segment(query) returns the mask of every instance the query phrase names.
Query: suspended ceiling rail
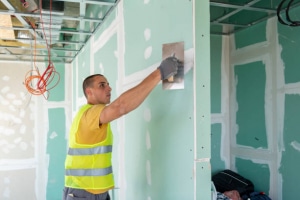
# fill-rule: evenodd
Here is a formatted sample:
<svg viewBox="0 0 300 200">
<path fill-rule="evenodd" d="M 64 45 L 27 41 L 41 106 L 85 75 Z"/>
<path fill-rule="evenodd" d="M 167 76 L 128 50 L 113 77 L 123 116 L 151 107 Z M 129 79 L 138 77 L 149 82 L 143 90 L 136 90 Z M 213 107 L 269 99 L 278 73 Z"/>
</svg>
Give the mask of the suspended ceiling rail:
<svg viewBox="0 0 300 200">
<path fill-rule="evenodd" d="M 26 42 L 31 43 L 33 44 L 35 41 L 40 44 L 44 44 L 48 42 L 44 39 L 35 39 L 35 40 L 28 38 L 18 38 L 14 39 L 4 38 L 0 38 L 0 39 L 4 40 L 15 41 L 22 41 Z M 56 40 L 52 40 L 53 43 L 60 44 L 75 44 L 84 45 L 85 43 L 85 41 L 78 41 L 80 42 L 72 41 Z"/>
<path fill-rule="evenodd" d="M 90 22 L 94 22 L 99 23 L 103 22 L 103 19 L 95 18 L 89 18 L 82 16 L 76 17 L 52 14 L 42 14 L 43 17 L 48 18 L 52 17 L 52 20 L 60 19 L 65 20 L 77 21 Z M 17 16 L 18 18 L 18 19 L 22 17 L 31 17 L 38 18 L 42 15 L 38 13 L 25 13 L 14 11 L 10 11 L 0 10 L 0 14 L 3 15 L 10 15 Z M 28 25 L 27 21 L 25 24 Z"/>
<path fill-rule="evenodd" d="M 54 10 L 54 12 L 44 12 L 44 6 L 43 8 L 42 15 L 39 10 L 35 12 L 29 12 L 17 8 L 16 1 L 12 0 L 1 0 L 5 7 L 0 7 L 0 15 L 8 15 L 12 18 L 16 18 L 20 22 L 18 25 L 8 26 L 3 26 L 0 21 L 0 30 L 11 30 L 15 32 L 28 32 L 32 35 L 26 37 L 22 35 L 22 37 L 15 35 L 14 40 L 10 37 L 0 36 L 0 60 L 21 61 L 30 61 L 34 58 L 36 62 L 48 62 L 50 57 L 52 62 L 56 62 L 71 63 L 82 49 L 90 38 L 101 25 L 106 18 L 118 4 L 119 0 L 52 0 L 53 3 L 58 2 L 65 2 L 65 4 L 69 3 L 76 6 L 77 9 L 74 14 L 74 9 L 70 9 L 70 11 L 62 10 L 63 14 Z M 87 16 L 86 12 L 87 6 L 99 6 L 104 11 L 102 16 L 93 18 Z M 33 19 L 38 19 L 34 26 L 28 22 L 28 18 Z M 41 26 L 40 23 L 52 20 L 53 23 L 46 26 Z M 40 0 L 26 0 L 34 3 Z M 69 28 L 69 24 L 75 24 L 76 26 Z M 57 35 L 57 38 L 52 39 L 53 35 Z M 67 24 L 67 27 L 62 27 L 62 24 Z M 51 46 L 49 49 L 49 39 L 51 42 Z M 59 21 L 64 23 L 55 23 L 55 21 Z M 91 27 L 86 27 L 88 23 Z M 49 51 L 51 55 L 48 55 Z"/>
<path fill-rule="evenodd" d="M 82 3 L 89 4 L 102 5 L 111 6 L 115 6 L 116 4 L 116 2 L 98 1 L 100 0 L 54 0 L 57 1 L 71 2 Z"/>
<path fill-rule="evenodd" d="M 14 7 L 11 3 L 6 0 L 2 0 L 1 2 L 6 6 L 9 11 L 13 13 L 13 12 L 17 12 L 16 11 Z M 23 25 L 28 23 L 20 16 L 16 16 L 16 17 Z M 33 34 L 35 32 L 32 30 L 29 31 Z"/>
<path fill-rule="evenodd" d="M 10 49 L 26 50 L 30 50 L 30 51 L 33 49 L 29 48 L 28 48 L 20 46 L 11 46 L 13 47 L 7 46 L 0 46 L 0 50 L 3 49 L 12 48 Z M 76 54 L 79 50 L 74 49 L 58 48 L 51 48 L 51 51 L 61 51 L 76 52 Z M 40 50 L 45 51 L 49 50 L 46 48 L 38 48 L 34 50 Z"/>
<path fill-rule="evenodd" d="M 210 0 L 211 24 L 211 34 L 220 35 L 229 35 L 237 32 L 266 20 L 277 15 L 277 8 L 282 0 L 240 0 L 239 3 L 241 4 L 237 4 L 238 1 L 232 1 L 228 0 L 224 1 L 220 0 Z M 299 6 L 300 4 L 299 0 L 295 0 L 290 10 Z M 284 8 L 280 13 L 285 12 Z M 219 14 L 222 13 L 222 15 Z"/>
<path fill-rule="evenodd" d="M 35 62 L 48 62 L 49 56 L 53 62 L 71 63 L 82 49 L 90 38 L 101 25 L 105 19 L 116 6 L 120 0 L 51 0 L 54 2 L 63 2 L 67 4 L 77 5 L 76 11 L 64 10 L 64 14 L 54 11 L 51 15 L 47 12 L 42 14 L 42 18 L 40 12 L 30 12 L 19 9 L 17 5 L 13 5 L 19 0 L 1 0 L 0 7 L 1 3 L 5 6 L 0 8 L 0 15 L 8 15 L 12 18 L 16 18 L 20 23 L 9 27 L 0 24 L 0 31 L 5 30 L 12 30 L 15 32 L 27 32 L 32 35 L 26 38 L 17 35 L 13 40 L 6 37 L 0 37 L 0 60 L 25 61 L 30 61 L 29 56 L 39 58 Z M 210 30 L 211 34 L 224 35 L 229 35 L 245 29 L 264 21 L 271 17 L 274 17 L 277 13 L 277 8 L 281 0 L 211 0 L 210 4 L 211 26 Z M 57 27 L 57 23 L 52 27 L 48 26 L 43 28 L 37 26 L 42 22 L 38 20 L 36 27 L 32 27 L 32 24 L 28 23 L 28 19 L 50 19 L 67 23 L 67 27 Z M 87 6 L 98 6 L 107 8 L 101 18 L 92 18 L 86 15 Z M 48 51 L 46 39 L 48 36 L 43 35 L 44 32 L 51 32 L 53 35 L 62 36 L 57 38 L 51 39 L 51 49 Z M 291 8 L 294 8 L 300 5 L 300 0 L 295 0 Z M 70 29 L 68 25 L 74 23 L 77 26 Z M 26 0 L 36 2 L 40 0 Z M 90 28 L 85 26 L 90 23 Z M 50 56 L 48 54 L 50 52 Z"/>
<path fill-rule="evenodd" d="M 52 33 L 56 33 L 56 32 L 60 33 L 75 34 L 87 35 L 91 36 L 93 33 L 94 32 L 83 31 L 77 30 L 79 31 L 65 30 L 59 29 L 55 29 L 51 28 L 51 31 Z M 7 30 L 28 30 L 26 31 L 32 30 L 32 27 L 8 27 L 0 26 L 0 29 Z M 45 30 L 37 28 L 35 29 L 33 29 L 37 32 L 43 32 L 44 30 L 49 31 L 50 29 L 43 29 Z"/>
</svg>

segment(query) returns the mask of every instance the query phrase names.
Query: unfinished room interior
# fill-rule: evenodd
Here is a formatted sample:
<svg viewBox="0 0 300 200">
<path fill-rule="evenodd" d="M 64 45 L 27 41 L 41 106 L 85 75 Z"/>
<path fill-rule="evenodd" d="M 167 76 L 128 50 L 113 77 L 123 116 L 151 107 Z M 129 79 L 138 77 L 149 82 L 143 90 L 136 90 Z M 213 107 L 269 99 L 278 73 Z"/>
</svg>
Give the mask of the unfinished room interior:
<svg viewBox="0 0 300 200">
<path fill-rule="evenodd" d="M 242 200 L 291 200 L 297 198 L 299 192 L 300 168 L 300 0 L 106 0 L 1 0 L 0 5 L 0 181 L 0 200 L 62 200 L 66 183 L 66 158 L 70 156 L 69 144 L 77 143 L 69 140 L 78 111 L 88 103 L 82 85 L 86 77 L 95 74 L 103 74 L 107 80 L 103 87 L 111 89 L 110 94 L 111 102 L 142 83 L 153 71 L 163 73 L 161 67 L 166 55 L 175 57 L 175 44 L 182 48 L 180 86 L 171 80 L 160 80 L 137 108 L 110 122 L 110 128 L 113 135 L 113 147 L 110 152 L 114 186 L 107 190 L 111 200 L 219 200 L 223 199 Z M 231 187 L 231 181 L 223 184 L 226 189 L 221 190 L 216 176 L 230 171 L 243 180 L 251 182 L 251 188 Z M 71 194 L 66 200 L 84 199 Z M 136 101 L 139 95 L 130 98 L 130 102 Z M 228 192 L 235 192 L 236 197 L 230 197 Z M 165 45 L 170 45 L 167 54 Z M 110 106 L 109 102 L 103 110 Z"/>
</svg>

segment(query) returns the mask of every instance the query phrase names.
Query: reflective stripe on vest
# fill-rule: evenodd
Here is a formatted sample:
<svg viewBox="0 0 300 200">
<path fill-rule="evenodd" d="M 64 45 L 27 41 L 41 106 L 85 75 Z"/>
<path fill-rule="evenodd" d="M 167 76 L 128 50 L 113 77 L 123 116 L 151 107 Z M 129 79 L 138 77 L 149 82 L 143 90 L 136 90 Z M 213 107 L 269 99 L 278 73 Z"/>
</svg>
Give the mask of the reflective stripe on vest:
<svg viewBox="0 0 300 200">
<path fill-rule="evenodd" d="M 65 173 L 66 173 L 67 176 L 102 176 L 107 175 L 111 173 L 112 173 L 112 167 L 106 167 L 108 168 L 94 169 L 67 169 Z"/>
<path fill-rule="evenodd" d="M 109 145 L 105 146 L 100 146 L 92 148 L 69 148 L 68 155 L 88 155 L 101 154 L 108 153 L 112 152 L 112 145 Z"/>
</svg>

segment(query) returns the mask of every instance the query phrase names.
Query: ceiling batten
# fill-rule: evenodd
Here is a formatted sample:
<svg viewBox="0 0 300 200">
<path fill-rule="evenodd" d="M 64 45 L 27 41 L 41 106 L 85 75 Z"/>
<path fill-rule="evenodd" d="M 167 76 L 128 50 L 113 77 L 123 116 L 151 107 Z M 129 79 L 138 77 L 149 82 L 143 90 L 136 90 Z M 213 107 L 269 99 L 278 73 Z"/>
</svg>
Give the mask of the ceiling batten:
<svg viewBox="0 0 300 200">
<path fill-rule="evenodd" d="M 210 2 L 211 24 L 210 29 L 211 34 L 218 35 L 229 35 L 233 34 L 250 27 L 261 22 L 268 20 L 268 19 L 277 15 L 277 9 L 282 0 L 239 0 L 241 1 L 233 0 L 211 0 Z M 300 4 L 300 0 L 294 0 L 293 4 L 290 9 L 297 8 Z M 283 9 L 280 13 L 286 10 Z"/>
<path fill-rule="evenodd" d="M 46 41 L 47 37 L 45 33 L 50 31 L 55 37 L 51 39 L 50 49 L 51 57 L 56 54 L 54 62 L 71 63 L 82 50 L 86 44 L 121 0 L 52 0 L 53 4 L 53 12 L 49 13 L 49 8 L 50 0 L 42 0 L 42 19 L 39 3 L 40 0 L 26 0 L 30 6 L 26 8 L 22 7 L 20 0 L 1 0 L 0 5 L 0 15 L 5 15 L 11 17 L 12 25 L 8 26 L 0 24 L 0 31 L 11 31 L 11 36 L 0 36 L 0 60 L 24 61 L 28 61 L 29 54 L 38 57 L 37 62 L 48 62 L 48 51 Z M 231 35 L 276 16 L 278 6 L 282 0 L 210 0 L 210 33 L 213 35 Z M 87 11 L 91 6 L 105 12 L 99 17 L 92 17 Z M 300 0 L 294 0 L 291 9 L 300 6 Z M 48 25 L 42 26 L 41 24 L 43 20 L 47 21 Z M 50 26 L 50 16 L 54 23 Z"/>
<path fill-rule="evenodd" d="M 71 63 L 83 48 L 90 38 L 101 25 L 108 15 L 116 6 L 119 1 L 115 0 L 52 0 L 52 9 L 50 12 L 50 0 L 42 0 L 42 10 L 32 8 L 39 8 L 39 0 L 26 0 L 34 5 L 29 9 L 23 9 L 19 0 L 1 0 L 0 7 L 0 15 L 4 15 L 8 16 L 12 19 L 16 19 L 12 26 L 5 26 L 0 24 L 0 31 L 7 30 L 15 33 L 16 37 L 15 38 L 3 36 L 0 36 L 0 60 L 30 61 L 30 55 L 38 57 L 37 62 L 48 62 L 48 53 L 54 56 L 53 62 L 57 61 L 67 63 Z M 90 17 L 86 11 L 90 5 L 94 8 L 104 9 L 103 17 Z M 49 45 L 51 50 L 49 52 L 47 46 Z M 5 1 L 2 6 L 2 1 Z M 38 51 L 40 53 L 34 53 Z"/>
</svg>

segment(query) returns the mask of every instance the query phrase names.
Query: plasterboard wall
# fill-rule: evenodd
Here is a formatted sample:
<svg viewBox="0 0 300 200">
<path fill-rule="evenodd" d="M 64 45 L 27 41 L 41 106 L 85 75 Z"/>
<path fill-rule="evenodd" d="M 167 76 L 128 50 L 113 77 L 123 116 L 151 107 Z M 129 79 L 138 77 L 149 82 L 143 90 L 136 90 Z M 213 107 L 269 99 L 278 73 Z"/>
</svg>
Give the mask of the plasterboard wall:
<svg viewBox="0 0 300 200">
<path fill-rule="evenodd" d="M 1 110 L 0 114 L 1 118 L 1 136 L 0 141 L 1 145 L 0 164 L 0 178 L 1 180 L 0 199 L 60 199 L 63 185 L 63 176 L 64 172 L 63 167 L 63 161 L 66 150 L 66 139 L 67 125 L 71 116 L 70 108 L 70 93 L 65 91 L 65 88 L 70 86 L 65 85 L 65 66 L 54 64 L 60 77 L 60 81 L 56 87 L 49 90 L 50 94 L 38 95 L 32 95 L 26 88 L 24 83 L 26 78 L 30 75 L 37 75 L 37 71 L 31 71 L 36 67 L 42 73 L 47 65 L 38 63 L 34 63 L 9 62 L 1 61 Z M 33 80 L 32 84 L 36 83 Z M 37 88 L 33 85 L 32 88 Z"/>
<path fill-rule="evenodd" d="M 157 86 L 151 95 L 138 110 L 111 124 L 115 134 L 114 162 L 117 187 L 112 193 L 113 199 L 180 199 L 184 198 L 193 199 L 201 199 L 210 197 L 210 152 L 209 135 L 201 129 L 200 133 L 206 138 L 200 137 L 196 143 L 194 125 L 195 121 L 194 102 L 195 96 L 205 102 L 202 106 L 209 108 L 209 101 L 200 94 L 195 94 L 193 68 L 194 64 L 193 33 L 193 12 L 192 1 L 183 0 L 174 4 L 170 1 L 159 2 L 149 1 L 140 2 L 126 1 L 122 2 L 106 21 L 104 25 L 88 43 L 72 65 L 54 65 L 60 75 L 60 84 L 51 91 L 47 101 L 41 96 L 33 96 L 29 102 L 31 110 L 27 114 L 30 120 L 24 124 L 32 129 L 27 131 L 24 138 L 18 138 L 8 139 L 12 136 L 7 134 L 1 142 L 5 143 L 3 152 L 9 151 L 8 159 L 1 157 L 1 178 L 3 185 L 1 189 L 1 199 L 61 199 L 64 175 L 64 160 L 67 147 L 67 137 L 72 118 L 79 106 L 85 103 L 82 91 L 81 83 L 86 76 L 93 73 L 102 73 L 106 75 L 114 89 L 113 98 L 139 82 L 144 77 L 158 66 L 161 60 L 162 44 L 167 43 L 185 41 L 185 90 L 163 91 L 161 85 Z M 11 87 L 23 81 L 26 72 L 32 68 L 32 63 L 28 63 L 27 69 L 23 71 L 18 68 L 24 67 L 24 63 L 13 63 L 13 67 L 3 62 L 1 66 L 9 71 L 0 71 L 5 84 Z M 8 150 L 14 148 L 20 144 L 21 148 L 25 148 L 25 143 L 30 143 L 32 151 L 28 160 L 20 158 L 25 151 L 20 154 Z M 138 19 L 132 10 L 137 7 L 145 10 Z M 17 97 L 9 94 L 10 90 L 5 89 L 1 91 L 9 100 Z M 203 41 L 209 38 L 208 25 L 201 37 Z M 209 22 L 207 12 L 201 19 L 206 26 Z M 135 29 L 143 42 L 132 43 L 137 36 Z M 204 51 L 202 60 L 209 59 L 209 52 Z M 205 124 L 211 118 L 205 114 L 207 118 L 199 123 Z M 200 81 L 209 89 L 209 82 L 206 86 L 207 75 L 204 82 Z M 1 116 L 7 117 L 6 113 L 1 108 Z M 173 10 L 181 10 L 180 16 Z M 8 81 L 8 77 L 14 77 L 14 81 Z M 20 86 L 20 90 L 26 94 L 26 90 Z M 199 145 L 199 151 L 195 153 L 195 147 Z M 202 7 L 209 6 L 207 1 Z M 97 15 L 92 9 L 90 14 Z M 208 70 L 209 63 L 203 69 Z M 27 106 L 23 101 L 20 106 Z M 45 64 L 39 70 L 45 69 Z M 161 15 L 152 15 L 159 12 Z M 15 127 L 21 132 L 24 130 Z M 13 158 L 16 153 L 19 157 Z M 17 92 L 16 87 L 12 92 Z M 4 127 L 11 125 L 7 123 Z M 26 180 L 26 185 L 22 180 Z M 23 192 L 19 192 L 21 187 Z"/>
<path fill-rule="evenodd" d="M 185 88 L 181 90 L 163 90 L 161 85 L 158 85 L 146 100 L 138 109 L 116 121 L 112 122 L 112 128 L 115 136 L 113 158 L 116 184 L 117 188 L 111 192 L 115 199 L 197 199 L 210 198 L 210 151 L 209 134 L 205 136 L 206 132 L 199 130 L 204 137 L 199 137 L 199 152 L 195 153 L 195 143 L 198 143 L 195 138 L 194 125 L 195 121 L 194 104 L 195 93 L 194 89 L 193 58 L 193 9 L 192 1 L 181 1 L 175 4 L 170 1 L 121 1 L 114 12 L 112 12 L 108 20 L 88 43 L 73 64 L 74 91 L 73 95 L 74 105 L 73 109 L 74 113 L 85 101 L 81 87 L 83 79 L 90 74 L 97 73 L 105 74 L 112 88 L 112 100 L 128 89 L 136 85 L 148 74 L 159 66 L 162 55 L 162 44 L 185 41 Z M 209 42 L 208 25 L 201 37 Z M 208 14 L 202 17 L 204 24 L 209 25 Z M 209 60 L 209 52 L 203 51 L 203 56 Z M 209 74 L 198 83 L 209 80 Z M 203 159 L 194 159 L 202 153 Z M 209 109 L 209 103 L 201 105 Z M 198 99 L 206 100 L 200 94 Z M 200 64 L 199 69 L 207 67 Z M 175 10 L 181 10 L 179 16 Z M 209 112 L 207 116 L 210 122 Z M 197 174 L 197 170 L 202 173 Z"/>
<path fill-rule="evenodd" d="M 297 194 L 298 187 L 295 183 L 299 177 L 297 171 L 299 167 L 299 147 L 298 126 L 299 74 L 297 55 L 299 51 L 299 30 L 295 27 L 289 27 L 279 24 L 276 17 L 230 36 L 223 36 L 222 49 L 221 79 L 223 83 L 229 80 L 222 89 L 222 110 L 220 114 L 213 114 L 212 120 L 220 123 L 213 123 L 213 129 L 219 136 L 214 138 L 214 142 L 222 141 L 220 149 L 214 148 L 220 152 L 219 159 L 215 158 L 213 169 L 218 170 L 229 167 L 249 179 L 254 183 L 256 191 L 264 191 L 274 200 L 290 199 Z M 224 153 L 230 145 L 229 154 L 224 158 Z M 295 17 L 299 15 L 299 9 L 293 12 Z M 226 107 L 229 96 L 229 103 Z M 217 86 L 212 89 L 217 90 Z"/>
</svg>

